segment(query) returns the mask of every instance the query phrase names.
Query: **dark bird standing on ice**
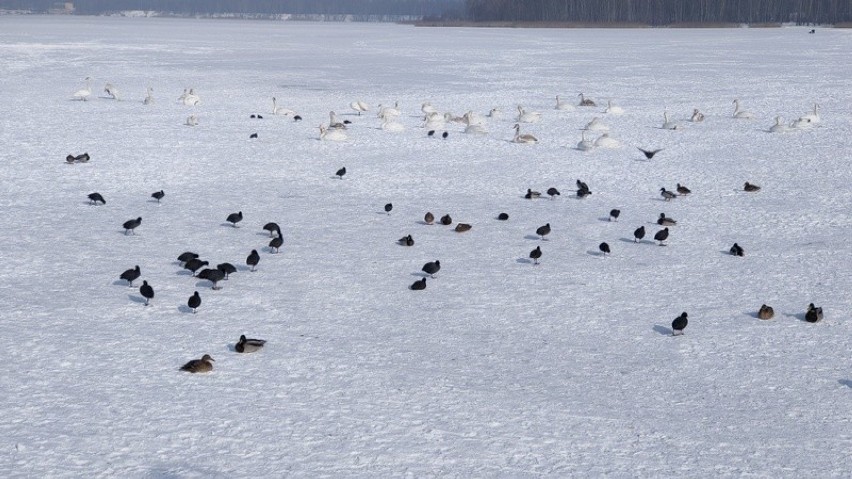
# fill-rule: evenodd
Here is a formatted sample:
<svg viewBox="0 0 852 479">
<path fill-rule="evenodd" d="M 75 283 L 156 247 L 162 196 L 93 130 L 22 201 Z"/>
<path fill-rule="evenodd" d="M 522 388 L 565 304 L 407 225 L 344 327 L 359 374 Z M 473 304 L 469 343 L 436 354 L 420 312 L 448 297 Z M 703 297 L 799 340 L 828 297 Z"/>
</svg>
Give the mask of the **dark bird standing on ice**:
<svg viewBox="0 0 852 479">
<path fill-rule="evenodd" d="M 185 264 L 187 262 L 192 259 L 198 258 L 199 256 L 198 254 L 191 252 L 185 252 L 178 256 L 177 260 L 180 262 Z"/>
<path fill-rule="evenodd" d="M 762 320 L 766 320 L 774 318 L 774 309 L 770 306 L 763 304 L 760 308 L 758 312 L 758 318 Z"/>
<path fill-rule="evenodd" d="M 137 217 L 139 218 L 129 220 L 123 223 L 123 226 L 125 230 L 125 235 L 127 235 L 129 231 L 135 235 L 135 228 L 141 225 L 142 219 L 141 217 Z"/>
<path fill-rule="evenodd" d="M 536 248 L 529 253 L 529 257 L 534 260 L 532 264 L 539 264 L 538 260 L 542 257 L 542 252 L 539 245 Z"/>
<path fill-rule="evenodd" d="M 668 227 L 664 228 L 664 229 L 657 232 L 654 237 L 655 240 L 658 241 L 661 246 L 665 244 L 663 242 L 667 239 L 669 235 L 669 231 Z"/>
<path fill-rule="evenodd" d="M 436 274 L 441 268 L 440 261 L 436 260 L 433 262 L 428 262 L 423 266 L 421 270 L 426 273 L 431 277 L 434 278 L 434 274 Z"/>
<path fill-rule="evenodd" d="M 635 230 L 633 234 L 634 236 L 634 242 L 637 242 L 643 239 L 645 235 L 645 230 L 644 226 L 641 226 Z"/>
<path fill-rule="evenodd" d="M 740 256 L 740 257 L 744 256 L 744 252 L 743 248 L 736 243 L 734 243 L 732 247 L 730 249 L 730 254 L 734 255 L 735 256 Z"/>
<path fill-rule="evenodd" d="M 612 209 L 609 214 L 609 221 L 617 221 L 617 220 L 621 213 L 619 209 Z"/>
<path fill-rule="evenodd" d="M 426 277 L 424 277 L 419 280 L 416 281 L 412 284 L 408 287 L 412 290 L 425 290 L 426 288 Z"/>
<path fill-rule="evenodd" d="M 503 212 L 499 214 L 497 218 L 498 220 L 505 221 L 509 219 L 509 215 L 507 213 Z"/>
<path fill-rule="evenodd" d="M 145 299 L 145 306 L 149 305 L 149 300 L 154 298 L 154 291 L 152 287 L 146 282 L 148 281 L 143 281 L 143 285 L 139 288 L 140 293 Z"/>
<path fill-rule="evenodd" d="M 276 233 L 280 233 L 280 228 L 278 224 L 274 222 L 269 222 L 263 226 L 263 230 L 268 231 L 270 236 L 270 237 L 274 237 Z"/>
<path fill-rule="evenodd" d="M 192 373 L 204 373 L 209 372 L 213 370 L 212 362 L 215 361 L 209 354 L 205 354 L 201 359 L 195 359 L 188 362 L 179 369 L 185 371 Z"/>
<path fill-rule="evenodd" d="M 243 215 L 241 211 L 237 212 L 239 213 L 232 213 L 227 216 L 226 221 L 232 223 L 232 227 L 236 227 L 236 223 L 237 223 L 243 220 Z"/>
<path fill-rule="evenodd" d="M 270 249 L 275 253 L 279 253 L 279 249 L 283 244 L 283 236 L 279 228 L 277 231 L 277 236 L 272 239 L 269 244 Z"/>
<path fill-rule="evenodd" d="M 448 136 L 448 132 L 446 131 L 444 131 L 441 136 L 442 136 L 443 139 L 446 139 Z"/>
<path fill-rule="evenodd" d="M 442 217 L 441 216 L 440 223 L 443 225 L 448 225 L 452 224 L 452 219 L 449 214 L 447 214 Z"/>
<path fill-rule="evenodd" d="M 540 236 L 542 240 L 544 240 L 546 235 L 547 235 L 551 232 L 551 228 L 549 223 L 546 224 L 537 228 L 536 233 L 536 234 Z"/>
<path fill-rule="evenodd" d="M 201 267 L 209 265 L 209 261 L 203 261 L 198 258 L 193 258 L 186 261 L 183 268 L 192 272 L 194 276 Z"/>
<path fill-rule="evenodd" d="M 759 191 L 762 187 L 752 184 L 748 183 L 750 182 L 745 182 L 744 187 L 744 191 L 749 192 L 755 192 Z"/>
<path fill-rule="evenodd" d="M 688 187 L 684 186 L 679 183 L 677 183 L 676 188 L 677 193 L 680 195 L 688 195 L 692 192 L 691 191 Z"/>
<path fill-rule="evenodd" d="M 815 323 L 821 321 L 823 318 L 823 312 L 822 307 L 817 307 L 812 303 L 810 303 L 807 310 L 805 317 L 807 322 Z"/>
<path fill-rule="evenodd" d="M 656 153 L 657 153 L 663 150 L 662 149 L 658 149 L 650 151 L 642 149 L 637 147 L 640 151 L 642 151 L 646 158 L 647 159 L 652 159 Z"/>
<path fill-rule="evenodd" d="M 258 134 L 257 133 L 253 133 L 251 134 L 250 135 L 250 139 L 254 139 L 258 138 Z"/>
<path fill-rule="evenodd" d="M 217 269 L 225 274 L 224 280 L 228 280 L 230 274 L 237 271 L 236 267 L 230 263 L 225 262 L 217 265 Z"/>
<path fill-rule="evenodd" d="M 660 213 L 660 215 L 657 221 L 657 224 L 663 226 L 673 226 L 677 224 L 677 221 L 671 218 L 666 216 L 665 213 Z"/>
<path fill-rule="evenodd" d="M 161 190 L 151 194 L 151 197 L 156 199 L 159 204 L 160 202 L 160 201 L 164 196 L 164 192 L 165 191 Z"/>
<path fill-rule="evenodd" d="M 250 338 L 246 338 L 246 335 L 241 335 L 238 342 L 236 343 L 234 348 L 236 352 L 241 353 L 250 353 L 255 352 L 261 349 L 265 344 L 266 340 Z"/>
<path fill-rule="evenodd" d="M 674 336 L 678 335 L 682 335 L 684 330 L 688 323 L 687 313 L 683 312 L 682 314 L 673 320 L 672 325 L 673 334 Z"/>
<path fill-rule="evenodd" d="M 384 211 L 389 215 L 393 208 L 393 207 L 392 203 L 387 203 L 384 207 Z"/>
<path fill-rule="evenodd" d="M 552 188 L 547 188 L 549 189 L 545 192 L 551 197 L 552 200 L 555 196 L 560 196 L 560 192 L 554 187 L 550 187 Z"/>
<path fill-rule="evenodd" d="M 396 242 L 399 244 L 405 246 L 412 246 L 414 245 L 414 241 L 412 235 L 408 235 L 401 238 Z"/>
<path fill-rule="evenodd" d="M 97 204 L 99 201 L 101 204 L 105 204 L 105 200 L 101 194 L 97 192 L 93 192 L 88 195 L 88 199 L 90 200 L 90 204 Z"/>
<path fill-rule="evenodd" d="M 530 189 L 528 189 L 526 195 L 525 193 L 525 198 L 528 199 L 535 199 L 540 197 L 541 193 L 537 191 L 534 191 Z"/>
<path fill-rule="evenodd" d="M 137 279 L 141 274 L 140 267 L 136 264 L 135 268 L 129 269 L 125 271 L 120 275 L 120 279 L 128 281 L 128 286 L 132 287 L 133 281 Z"/>
<path fill-rule="evenodd" d="M 662 197 L 663 197 L 665 201 L 669 201 L 672 199 L 677 197 L 677 194 L 667 190 L 664 187 L 660 189 L 660 193 Z"/>
<path fill-rule="evenodd" d="M 346 173 L 347 172 L 345 167 L 343 167 L 338 170 L 337 171 L 335 174 L 341 180 Z"/>
<path fill-rule="evenodd" d="M 222 289 L 216 284 L 220 281 L 225 278 L 225 273 L 218 269 L 205 268 L 198 274 L 198 278 L 207 280 L 212 282 L 213 284 L 211 289 L 216 290 Z"/>
<path fill-rule="evenodd" d="M 187 304 L 189 308 L 191 308 L 193 313 L 197 313 L 197 309 L 201 303 L 201 298 L 198 292 L 196 290 L 193 295 L 188 299 Z"/>
<path fill-rule="evenodd" d="M 605 255 L 612 253 L 609 246 L 606 242 L 602 242 L 599 246 L 600 251 Z"/>
<path fill-rule="evenodd" d="M 576 193 L 577 197 L 582 198 L 592 194 L 587 184 L 577 178 L 576 182 L 578 189 Z"/>
<path fill-rule="evenodd" d="M 255 271 L 255 269 L 258 263 L 259 263 L 260 257 L 257 251 L 256 250 L 252 250 L 250 254 L 247 258 L 245 263 L 251 267 L 250 271 Z"/>
</svg>

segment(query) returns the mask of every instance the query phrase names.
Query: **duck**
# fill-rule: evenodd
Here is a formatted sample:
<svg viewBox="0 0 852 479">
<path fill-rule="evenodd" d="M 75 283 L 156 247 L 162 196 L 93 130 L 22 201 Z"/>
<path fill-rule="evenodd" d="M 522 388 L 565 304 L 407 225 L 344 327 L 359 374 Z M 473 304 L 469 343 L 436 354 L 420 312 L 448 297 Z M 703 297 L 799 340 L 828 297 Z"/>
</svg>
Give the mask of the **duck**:
<svg viewBox="0 0 852 479">
<path fill-rule="evenodd" d="M 524 197 L 527 199 L 535 199 L 541 197 L 541 193 L 537 191 L 534 191 L 530 189 L 528 189 Z"/>
<path fill-rule="evenodd" d="M 205 354 L 199 359 L 195 359 L 191 360 L 182 366 L 179 370 L 186 371 L 192 373 L 205 373 L 213 371 L 213 364 L 211 363 L 215 361 L 209 354 Z"/>
<path fill-rule="evenodd" d="M 774 318 L 774 309 L 770 306 L 763 304 L 758 311 L 758 318 L 762 320 L 766 320 Z"/>
<path fill-rule="evenodd" d="M 238 341 L 234 347 L 235 351 L 239 353 L 250 353 L 255 352 L 263 348 L 267 340 L 248 338 L 244 335 L 241 335 Z"/>
<path fill-rule="evenodd" d="M 673 226 L 677 224 L 677 221 L 671 218 L 666 216 L 665 213 L 660 213 L 658 220 L 657 219 L 657 224 L 663 226 Z"/>
<path fill-rule="evenodd" d="M 412 246 L 414 245 L 414 241 L 412 235 L 408 235 L 403 237 L 398 240 L 397 239 L 397 244 L 405 246 Z"/>
<path fill-rule="evenodd" d="M 87 196 L 89 200 L 90 204 L 94 205 L 100 202 L 101 204 L 105 204 L 105 200 L 101 194 L 97 192 L 93 192 L 88 195 Z"/>
<path fill-rule="evenodd" d="M 744 256 L 744 251 L 742 247 L 736 243 L 734 243 L 732 247 L 731 247 L 729 251 L 731 255 L 742 257 Z"/>
<path fill-rule="evenodd" d="M 705 117 L 705 115 L 698 110 L 699 109 L 695 108 L 690 119 L 690 121 L 695 123 L 702 122 L 704 121 Z"/>
<path fill-rule="evenodd" d="M 660 189 L 660 193 L 662 197 L 663 197 L 665 201 L 669 201 L 672 199 L 676 198 L 678 196 L 676 193 L 666 190 L 664 187 Z"/>
<path fill-rule="evenodd" d="M 512 141 L 513 143 L 528 144 L 534 144 L 538 142 L 537 138 L 530 134 L 520 134 L 520 126 L 517 122 L 513 128 L 515 129 L 515 133 L 514 137 Z"/>
<path fill-rule="evenodd" d="M 592 100 L 585 97 L 583 93 L 580 93 L 579 96 L 580 99 L 579 106 L 584 107 L 595 107 L 596 103 Z"/>
<path fill-rule="evenodd" d="M 452 224 L 452 219 L 448 213 L 440 218 L 440 222 L 441 224 L 446 226 Z"/>
<path fill-rule="evenodd" d="M 458 223 L 455 228 L 454 230 L 459 233 L 466 232 L 472 229 L 472 225 L 465 223 Z"/>
<path fill-rule="evenodd" d="M 659 242 L 659 245 L 662 246 L 664 245 L 664 241 L 668 238 L 669 234 L 669 230 L 668 227 L 663 228 L 665 229 L 659 231 L 655 234 L 654 239 Z"/>
<path fill-rule="evenodd" d="M 755 192 L 760 191 L 761 187 L 757 185 L 752 184 L 748 182 L 745 182 L 744 187 L 744 191 L 749 192 Z"/>
<path fill-rule="evenodd" d="M 823 312 L 822 307 L 815 307 L 814 303 L 810 303 L 806 312 L 805 318 L 807 322 L 814 323 L 821 321 L 823 318 Z"/>
<path fill-rule="evenodd" d="M 430 212 L 427 212 L 424 216 L 424 221 L 427 225 L 431 225 L 433 224 L 435 219 L 434 215 Z"/>
<path fill-rule="evenodd" d="M 677 183 L 676 188 L 678 195 L 688 195 L 692 192 L 691 191 L 688 187 L 684 186 L 679 183 Z"/>
<path fill-rule="evenodd" d="M 742 110 L 740 108 L 739 100 L 735 99 L 732 103 L 736 106 L 732 116 L 737 119 L 753 119 L 754 115 L 750 112 Z"/>
<path fill-rule="evenodd" d="M 236 213 L 232 213 L 227 216 L 226 221 L 232 224 L 232 227 L 237 228 L 236 224 L 242 221 L 243 219 L 243 215 L 241 211 L 240 211 Z"/>
</svg>

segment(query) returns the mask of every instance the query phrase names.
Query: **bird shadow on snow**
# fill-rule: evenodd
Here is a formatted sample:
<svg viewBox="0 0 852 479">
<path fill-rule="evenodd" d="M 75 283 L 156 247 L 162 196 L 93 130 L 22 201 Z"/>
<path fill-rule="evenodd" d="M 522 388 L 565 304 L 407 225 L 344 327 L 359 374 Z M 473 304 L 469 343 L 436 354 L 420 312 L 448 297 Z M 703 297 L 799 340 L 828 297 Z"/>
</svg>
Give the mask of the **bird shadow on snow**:
<svg viewBox="0 0 852 479">
<path fill-rule="evenodd" d="M 656 332 L 662 335 L 669 336 L 673 335 L 673 330 L 667 327 L 660 325 L 654 325 L 652 329 Z"/>
<path fill-rule="evenodd" d="M 540 236 L 536 235 L 529 234 L 524 236 L 524 239 L 531 240 L 543 240 Z"/>
<path fill-rule="evenodd" d="M 236 229 L 240 227 L 232 224 L 229 222 L 224 222 L 219 225 L 222 226 L 231 227 Z"/>
<path fill-rule="evenodd" d="M 212 287 L 213 283 L 205 279 L 204 279 L 197 282 L 196 281 L 195 287 L 198 288 L 205 288 L 212 289 Z"/>
<path fill-rule="evenodd" d="M 184 269 L 178 271 L 177 272 L 176 270 L 175 275 L 185 276 L 189 275 L 190 276 L 194 276 L 194 275 L 191 271 Z"/>
<path fill-rule="evenodd" d="M 525 264 L 532 264 L 533 262 L 534 261 L 528 258 L 521 257 L 516 260 L 516 263 Z"/>
<path fill-rule="evenodd" d="M 610 223 L 614 221 L 610 220 L 610 217 L 599 217 L 598 220 L 602 222 L 606 222 Z"/>
<path fill-rule="evenodd" d="M 756 319 L 760 319 L 758 313 L 759 312 L 751 311 L 745 311 L 747 312 L 743 312 L 743 314 L 752 318 Z"/>
<path fill-rule="evenodd" d="M 189 307 L 185 305 L 182 305 L 177 308 L 181 313 L 193 313 L 192 308 Z"/>
<path fill-rule="evenodd" d="M 587 250 L 586 254 L 593 256 L 601 257 L 605 257 L 606 256 L 603 252 L 599 251 L 591 250 Z"/>
<path fill-rule="evenodd" d="M 130 287 L 127 282 L 126 280 L 120 279 L 113 282 L 112 285 Z"/>
<path fill-rule="evenodd" d="M 841 379 L 837 381 L 839 384 L 852 388 L 852 380 L 846 379 Z"/>
<path fill-rule="evenodd" d="M 412 275 L 410 276 L 421 277 L 430 277 L 430 275 L 424 272 L 414 272 L 410 274 Z"/>
<path fill-rule="evenodd" d="M 145 299 L 145 298 L 140 296 L 129 294 L 128 297 L 131 301 L 138 303 L 144 304 L 146 300 Z"/>
<path fill-rule="evenodd" d="M 806 322 L 806 313 L 784 313 L 785 318 L 786 317 L 795 318 L 801 321 Z"/>
</svg>

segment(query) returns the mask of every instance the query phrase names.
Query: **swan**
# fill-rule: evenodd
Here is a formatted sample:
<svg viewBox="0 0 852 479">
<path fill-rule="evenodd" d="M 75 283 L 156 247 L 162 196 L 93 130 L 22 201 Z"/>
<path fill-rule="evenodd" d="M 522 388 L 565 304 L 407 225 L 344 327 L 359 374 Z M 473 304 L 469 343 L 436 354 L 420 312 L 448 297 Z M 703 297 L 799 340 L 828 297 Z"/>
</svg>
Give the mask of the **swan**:
<svg viewBox="0 0 852 479">
<path fill-rule="evenodd" d="M 592 107 L 596 106 L 596 104 L 593 100 L 585 98 L 584 93 L 579 93 L 580 101 L 579 106 L 588 107 Z"/>
<path fill-rule="evenodd" d="M 742 110 L 741 111 L 738 99 L 734 99 L 733 104 L 735 105 L 735 109 L 733 115 L 734 118 L 741 119 L 753 119 L 754 115 L 750 112 Z"/>
<path fill-rule="evenodd" d="M 691 122 L 703 122 L 705 118 L 704 114 L 700 112 L 697 108 L 695 108 L 692 115 L 690 119 Z"/>
<path fill-rule="evenodd" d="M 190 126 L 197 126 L 199 122 L 197 116 L 193 114 L 186 119 L 185 125 Z"/>
<path fill-rule="evenodd" d="M 200 98 L 194 91 L 194 89 L 190 88 L 188 93 L 184 96 L 183 100 L 183 104 L 189 106 L 194 106 L 200 104 Z"/>
<path fill-rule="evenodd" d="M 594 145 L 595 147 L 606 148 L 619 148 L 621 145 L 619 141 L 609 136 L 609 133 L 603 133 L 600 137 L 595 140 Z"/>
<path fill-rule="evenodd" d="M 273 114 L 278 115 L 291 116 L 295 116 L 296 112 L 294 110 L 284 107 L 279 107 L 277 104 L 277 97 L 272 97 L 273 107 Z"/>
<path fill-rule="evenodd" d="M 808 126 L 819 123 L 821 120 L 820 116 L 818 112 L 819 106 L 818 104 L 814 104 L 814 108 L 812 113 L 807 114 L 799 118 L 796 122 L 802 124 L 802 126 Z"/>
<path fill-rule="evenodd" d="M 671 130 L 675 130 L 680 128 L 680 125 L 675 122 L 670 121 L 668 117 L 667 111 L 664 111 L 664 122 L 662 126 L 661 127 L 662 129 Z"/>
<path fill-rule="evenodd" d="M 330 111 L 329 116 L 330 118 L 329 129 L 346 129 L 346 126 L 344 122 L 341 122 L 334 111 Z"/>
<path fill-rule="evenodd" d="M 369 111 L 369 105 L 366 103 L 359 100 L 357 100 L 350 103 L 350 108 L 354 110 L 355 111 L 357 111 L 359 116 L 363 112 Z"/>
<path fill-rule="evenodd" d="M 517 108 L 519 113 L 517 120 L 519 122 L 530 123 L 534 123 L 540 120 L 541 113 L 532 111 L 527 111 L 519 104 Z"/>
<path fill-rule="evenodd" d="M 782 123 L 782 118 L 779 116 L 775 116 L 775 124 L 769 128 L 769 131 L 774 133 L 779 132 L 784 132 L 788 131 L 790 127 L 787 125 Z"/>
<path fill-rule="evenodd" d="M 147 94 L 143 101 L 143 104 L 147 105 L 155 103 L 154 102 L 154 98 L 152 94 L 153 90 L 151 87 L 147 87 Z"/>
<path fill-rule="evenodd" d="M 112 98 L 112 99 L 119 100 L 119 93 L 118 89 L 114 87 L 115 86 L 110 83 L 106 83 L 105 87 L 104 88 L 104 92 Z"/>
<path fill-rule="evenodd" d="M 512 142 L 516 143 L 529 144 L 534 144 L 538 142 L 537 138 L 530 134 L 520 134 L 520 127 L 519 123 L 514 125 L 515 133 L 514 137 Z"/>
<path fill-rule="evenodd" d="M 471 111 L 468 111 L 463 117 L 467 126 L 464 131 L 465 133 L 472 134 L 487 134 L 488 132 L 484 125 L 484 120 L 480 117 Z"/>
<path fill-rule="evenodd" d="M 471 124 L 465 127 L 464 133 L 471 134 L 475 134 L 484 135 L 489 134 L 487 130 L 483 125 L 479 124 Z"/>
<path fill-rule="evenodd" d="M 490 118 L 494 119 L 498 119 L 502 117 L 502 113 L 500 109 L 496 108 L 492 108 L 487 115 Z"/>
<path fill-rule="evenodd" d="M 431 104 L 430 102 L 424 102 L 421 107 L 421 111 L 425 114 L 435 113 L 438 111 Z"/>
<path fill-rule="evenodd" d="M 594 117 L 584 128 L 584 130 L 591 131 L 608 131 L 609 127 L 601 121 L 598 117 Z"/>
<path fill-rule="evenodd" d="M 461 123 L 465 123 L 463 116 L 457 116 L 450 112 L 446 112 L 443 116 L 443 117 L 446 122 Z"/>
<path fill-rule="evenodd" d="M 398 122 L 393 119 L 387 119 L 387 118 L 383 120 L 381 127 L 383 130 L 393 132 L 400 132 L 406 130 L 403 124 Z"/>
<path fill-rule="evenodd" d="M 348 139 L 348 137 L 344 131 L 340 130 L 329 130 L 323 125 L 319 125 L 320 135 L 319 140 L 334 141 L 344 141 Z"/>
<path fill-rule="evenodd" d="M 478 125 L 485 125 L 485 119 L 478 114 L 472 111 L 467 111 L 462 117 L 463 121 L 467 126 Z"/>
<path fill-rule="evenodd" d="M 424 120 L 424 127 L 428 130 L 437 130 L 445 128 L 445 120 L 443 116 L 436 112 L 436 113 L 427 114 Z"/>
<path fill-rule="evenodd" d="M 617 105 L 613 105 L 611 101 L 609 99 L 607 102 L 607 107 L 604 113 L 605 113 L 617 116 L 624 114 L 624 109 L 621 107 Z"/>
<path fill-rule="evenodd" d="M 179 96 L 177 101 L 180 103 L 183 103 L 184 99 L 187 97 L 188 93 L 188 89 L 186 88 L 185 87 L 183 93 Z"/>
<path fill-rule="evenodd" d="M 574 106 L 572 104 L 565 102 L 561 100 L 559 95 L 556 95 L 556 102 L 555 109 L 559 110 L 568 111 L 574 110 Z"/>
<path fill-rule="evenodd" d="M 581 132 L 581 141 L 577 145 L 577 149 L 581 151 L 589 151 L 595 148 L 594 143 L 589 140 L 585 139 L 585 132 Z"/>
<path fill-rule="evenodd" d="M 92 93 L 91 88 L 91 77 L 86 77 L 85 81 L 87 86 L 81 89 L 76 91 L 73 95 L 74 98 L 82 101 L 86 101 L 91 94 Z"/>
<path fill-rule="evenodd" d="M 395 103 L 394 107 L 386 107 L 380 104 L 379 105 L 379 110 L 377 116 L 382 119 L 392 119 L 400 116 L 401 114 L 398 108 L 398 103 Z"/>
</svg>

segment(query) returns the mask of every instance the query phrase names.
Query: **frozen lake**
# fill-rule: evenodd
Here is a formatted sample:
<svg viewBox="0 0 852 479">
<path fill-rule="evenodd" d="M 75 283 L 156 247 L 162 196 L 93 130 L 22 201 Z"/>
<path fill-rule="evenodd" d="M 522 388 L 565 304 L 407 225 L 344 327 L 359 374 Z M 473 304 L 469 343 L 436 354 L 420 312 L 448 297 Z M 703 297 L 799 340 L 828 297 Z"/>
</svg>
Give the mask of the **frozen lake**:
<svg viewBox="0 0 852 479">
<path fill-rule="evenodd" d="M 852 30 L 795 28 L 757 29 L 449 29 L 380 24 L 333 24 L 78 17 L 0 17 L 0 140 L 3 144 L 0 297 L 0 334 L 8 340 L 0 380 L 0 477 L 242 477 L 847 477 L 852 466 L 852 324 L 850 320 L 852 206 Z M 471 110 L 482 117 L 487 134 L 466 134 L 462 124 L 446 123 L 447 139 L 429 138 L 423 126 L 422 103 L 457 116 Z M 228 261 L 240 268 L 218 291 L 182 268 L 175 258 L 189 249 L 214 265 Z M 597 116 L 622 147 L 578 151 L 582 129 Z M 328 124 L 330 111 L 351 122 L 344 142 L 318 141 L 320 123 Z M 537 136 L 538 144 L 512 143 L 518 105 L 541 113 L 539 122 L 521 124 L 521 132 Z M 770 134 L 776 115 L 788 124 L 811 111 L 820 104 L 818 125 Z M 183 363 L 206 353 L 215 358 L 213 373 L 195 375 L 177 371 Z M 383 131 L 376 111 L 397 103 L 404 132 Z M 423 292 L 410 290 L 424 263 L 438 259 L 443 267 Z M 240 334 L 268 340 L 264 350 L 246 356 L 232 350 Z M 473 225 L 467 233 L 421 221 L 427 211 Z M 652 241 L 660 212 L 676 219 L 665 248 Z M 265 222 L 281 224 L 284 244 L 272 255 Z M 683 337 L 671 337 L 671 321 L 684 310 L 691 319 Z M 582 92 L 599 106 L 555 110 L 556 95 L 575 106 Z M 803 314 L 811 301 L 825 309 L 825 320 L 810 325 Z M 551 186 L 563 193 L 553 199 L 524 200 L 526 189 L 544 191 Z M 659 188 L 674 189 L 679 182 L 693 192 L 665 203 Z M 131 289 L 118 275 L 137 264 L 143 274 Z M 157 293 L 145 308 L 138 286 L 145 279 Z M 272 97 L 304 119 L 272 114 Z M 775 308 L 775 319 L 761 322 L 755 314 L 763 302 Z M 201 99 L 196 107 L 176 101 L 191 86 Z M 253 248 L 261 254 L 256 272 L 249 272 L 244 260 Z M 123 221 L 143 217 L 135 235 L 124 235 Z M 195 290 L 204 299 L 196 315 L 185 304 Z M 66 154 L 90 153 L 89 163 L 65 164 Z M 576 179 L 589 183 L 592 196 L 576 199 Z M 89 101 L 72 99 L 91 76 Z M 357 99 L 371 105 L 360 117 L 348 106 Z M 732 118 L 736 98 L 752 120 Z M 224 220 L 239 210 L 245 218 L 236 229 Z M 118 87 L 120 102 L 105 97 L 107 82 Z M 608 99 L 625 110 L 621 116 L 604 112 Z M 746 248 L 742 259 L 727 253 L 734 241 Z M 746 180 L 763 186 L 759 194 L 741 191 Z M 544 252 L 538 266 L 527 258 L 536 245 Z M 534 231 L 547 222 L 553 230 L 543 241 Z M 662 150 L 649 162 L 636 147 Z M 394 244 L 407 233 L 416 240 L 412 248 Z M 102 193 L 107 204 L 89 205 L 91 192 Z M 661 129 L 664 110 L 679 129 Z M 649 234 L 634 244 L 633 231 L 643 225 Z M 688 121 L 695 108 L 706 115 L 701 123 Z M 612 208 L 622 210 L 617 222 L 607 221 Z M 160 205 L 149 194 L 162 189 L 165 195 Z M 142 104 L 149 86 L 155 103 Z M 613 254 L 598 254 L 604 240 Z M 503 116 L 484 118 L 495 107 Z"/>
</svg>

